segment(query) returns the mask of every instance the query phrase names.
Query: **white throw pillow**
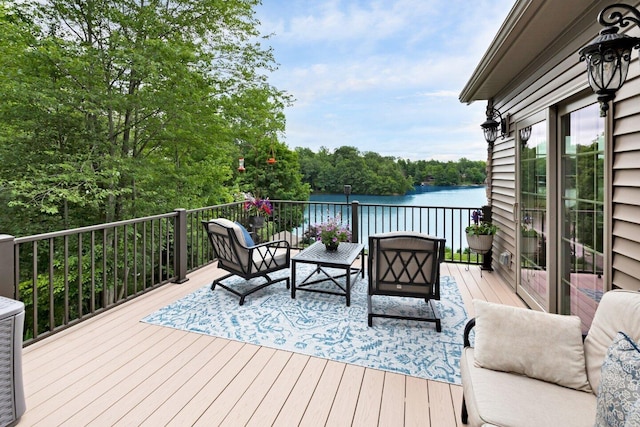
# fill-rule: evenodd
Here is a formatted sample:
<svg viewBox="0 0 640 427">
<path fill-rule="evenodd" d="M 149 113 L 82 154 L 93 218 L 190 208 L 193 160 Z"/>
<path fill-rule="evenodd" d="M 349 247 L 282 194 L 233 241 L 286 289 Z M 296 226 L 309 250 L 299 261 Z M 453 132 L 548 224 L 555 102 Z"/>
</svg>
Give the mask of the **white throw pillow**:
<svg viewBox="0 0 640 427">
<path fill-rule="evenodd" d="M 474 300 L 476 319 L 474 347 L 475 362 L 476 366 L 489 369 L 515 373 L 578 390 L 592 392 L 587 378 L 580 320 L 577 316 L 558 315 L 491 303 L 479 300 Z"/>
</svg>

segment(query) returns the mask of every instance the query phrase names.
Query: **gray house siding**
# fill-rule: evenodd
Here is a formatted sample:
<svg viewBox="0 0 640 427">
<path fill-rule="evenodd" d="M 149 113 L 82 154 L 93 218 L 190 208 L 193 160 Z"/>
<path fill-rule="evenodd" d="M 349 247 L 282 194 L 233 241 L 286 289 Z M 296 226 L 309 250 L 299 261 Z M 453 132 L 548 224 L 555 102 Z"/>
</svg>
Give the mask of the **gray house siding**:
<svg viewBox="0 0 640 427">
<path fill-rule="evenodd" d="M 634 60 L 630 66 L 628 79 L 616 97 L 614 112 L 613 129 L 612 196 L 612 237 L 611 241 L 612 255 L 612 285 L 617 287 L 634 290 L 640 290 L 640 65 L 635 52 Z"/>
<path fill-rule="evenodd" d="M 494 240 L 493 259 L 492 267 L 496 273 L 501 275 L 505 280 L 515 288 L 515 235 L 514 208 L 516 201 L 516 154 L 514 138 L 512 136 L 503 140 L 498 139 L 494 145 L 492 156 L 491 186 L 492 220 L 501 229 Z M 499 255 L 504 252 L 512 254 L 509 265 L 504 265 L 498 262 Z"/>
<path fill-rule="evenodd" d="M 504 115 L 509 115 L 509 133 L 506 139 L 497 139 L 489 156 L 489 185 L 494 222 L 501 228 L 493 243 L 493 270 L 514 286 L 517 282 L 517 243 L 519 232 L 518 206 L 520 149 L 517 129 L 546 119 L 549 150 L 546 167 L 550 173 L 547 184 L 548 224 L 557 224 L 561 198 L 557 176 L 560 162 L 555 153 L 559 153 L 558 118 L 562 107 L 574 102 L 597 102 L 588 84 L 585 64 L 579 61 L 578 51 L 595 37 L 602 28 L 596 21 L 598 12 L 614 2 L 606 0 L 527 0 L 516 3 L 460 95 L 461 102 L 489 102 Z M 604 290 L 616 287 L 640 291 L 640 62 L 635 49 L 627 80 L 617 95 L 605 125 L 605 186 L 604 264 L 603 268 Z M 550 229 L 546 244 L 548 281 L 552 289 L 558 284 L 559 274 L 557 253 L 559 246 L 558 230 Z M 640 37 L 640 28 L 634 24 L 624 29 L 629 35 Z M 507 266 L 500 262 L 502 252 L 512 253 L 512 260 Z M 551 295 L 548 309 L 557 310 L 556 295 Z M 639 9 L 640 0 L 627 3 Z"/>
</svg>

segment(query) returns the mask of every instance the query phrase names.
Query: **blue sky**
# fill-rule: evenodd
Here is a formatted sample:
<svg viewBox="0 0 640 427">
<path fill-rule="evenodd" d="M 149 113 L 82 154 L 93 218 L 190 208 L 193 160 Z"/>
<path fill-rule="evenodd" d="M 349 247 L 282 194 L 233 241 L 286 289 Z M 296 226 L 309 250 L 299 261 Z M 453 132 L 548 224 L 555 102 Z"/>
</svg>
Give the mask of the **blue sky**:
<svg viewBox="0 0 640 427">
<path fill-rule="evenodd" d="M 291 94 L 295 99 L 294 106 L 286 108 L 287 126 L 285 141 L 290 148 L 307 147 L 317 152 L 321 146 L 333 149 L 345 145 L 357 147 L 361 152 L 372 151 L 384 155 L 414 160 L 431 159 L 446 161 L 465 157 L 472 160 L 486 160 L 486 146 L 479 126 L 484 120 L 485 103 L 460 104 L 458 96 L 513 5 L 515 0 L 265 0 L 256 10 L 264 34 L 274 34 L 267 44 L 273 47 L 279 69 L 268 78 L 274 86 Z"/>
</svg>

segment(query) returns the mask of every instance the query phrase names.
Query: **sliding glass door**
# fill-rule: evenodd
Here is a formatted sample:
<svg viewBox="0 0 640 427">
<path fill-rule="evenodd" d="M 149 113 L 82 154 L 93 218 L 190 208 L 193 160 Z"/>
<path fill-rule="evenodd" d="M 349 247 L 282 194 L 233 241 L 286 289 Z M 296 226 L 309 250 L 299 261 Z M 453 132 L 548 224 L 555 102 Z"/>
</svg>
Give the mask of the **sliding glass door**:
<svg viewBox="0 0 640 427">
<path fill-rule="evenodd" d="M 547 122 L 543 121 L 526 128 L 519 135 L 521 148 L 520 163 L 519 228 L 517 241 L 519 248 L 519 280 L 517 292 L 529 305 L 536 305 L 545 310 L 549 310 L 549 284 L 546 266 L 547 215 L 548 157 Z"/>
<path fill-rule="evenodd" d="M 604 289 L 603 271 L 604 267 L 605 160 L 605 121 L 600 117 L 597 103 L 570 111 L 561 111 L 560 117 L 561 175 L 560 204 L 561 222 L 559 249 L 560 257 L 560 304 L 559 313 L 577 315 L 582 319 L 583 330 L 587 330 Z"/>
</svg>

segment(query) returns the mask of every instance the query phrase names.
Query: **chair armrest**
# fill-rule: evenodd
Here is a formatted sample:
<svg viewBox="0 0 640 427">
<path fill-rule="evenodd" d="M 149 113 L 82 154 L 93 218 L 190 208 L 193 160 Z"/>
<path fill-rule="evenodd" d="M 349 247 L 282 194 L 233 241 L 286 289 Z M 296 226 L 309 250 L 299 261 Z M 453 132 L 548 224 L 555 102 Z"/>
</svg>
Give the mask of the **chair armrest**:
<svg viewBox="0 0 640 427">
<path fill-rule="evenodd" d="M 290 246 L 289 242 L 287 240 L 281 239 L 283 240 L 279 240 L 271 241 L 255 245 L 250 248 L 251 249 L 263 247 L 275 247 L 279 248 L 284 247 L 289 248 Z"/>
<path fill-rule="evenodd" d="M 471 331 L 475 326 L 476 323 L 475 318 L 471 318 L 467 323 L 465 326 L 464 333 L 464 347 L 469 347 L 471 346 L 470 342 L 469 337 Z"/>
</svg>

